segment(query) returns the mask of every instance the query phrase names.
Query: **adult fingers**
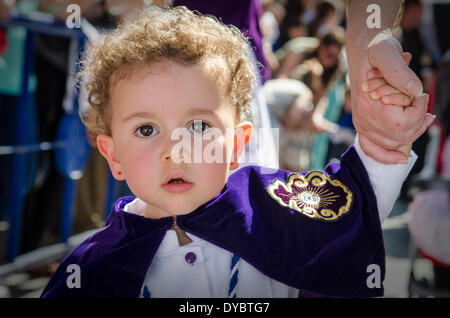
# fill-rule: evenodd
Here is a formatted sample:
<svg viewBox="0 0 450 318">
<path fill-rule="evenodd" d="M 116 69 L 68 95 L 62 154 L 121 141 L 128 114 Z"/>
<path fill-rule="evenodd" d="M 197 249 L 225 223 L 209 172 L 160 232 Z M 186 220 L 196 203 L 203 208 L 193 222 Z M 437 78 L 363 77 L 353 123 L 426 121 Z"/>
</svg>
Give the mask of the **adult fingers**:
<svg viewBox="0 0 450 318">
<path fill-rule="evenodd" d="M 383 76 L 379 70 L 375 69 L 372 69 L 367 72 L 367 79 L 383 78 Z M 408 52 L 403 52 L 402 55 L 403 60 L 405 61 L 406 65 L 410 65 L 409 64 L 412 58 L 412 55 Z"/>
<path fill-rule="evenodd" d="M 423 88 L 422 84 L 416 75 L 408 66 L 401 51 L 401 46 L 396 39 L 392 37 L 387 40 L 383 41 L 383 43 L 374 47 L 369 48 L 369 61 L 371 65 L 379 70 L 387 82 L 404 93 L 413 96 L 418 96 L 422 94 Z M 409 59 L 409 54 L 404 56 Z"/>
</svg>

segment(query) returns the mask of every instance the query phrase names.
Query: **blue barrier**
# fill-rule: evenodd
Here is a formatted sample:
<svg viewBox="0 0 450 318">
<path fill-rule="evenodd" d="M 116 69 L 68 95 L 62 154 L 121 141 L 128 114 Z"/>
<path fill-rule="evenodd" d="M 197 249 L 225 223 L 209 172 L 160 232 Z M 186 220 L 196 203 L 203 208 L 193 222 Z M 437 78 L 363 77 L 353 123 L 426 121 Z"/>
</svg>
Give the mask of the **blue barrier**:
<svg viewBox="0 0 450 318">
<path fill-rule="evenodd" d="M 33 72 L 34 38 L 36 33 L 46 34 L 77 39 L 78 43 L 78 59 L 84 50 L 86 41 L 86 37 L 81 29 L 76 28 L 71 29 L 61 22 L 38 21 L 27 16 L 14 15 L 7 24 L 0 23 L 2 27 L 15 26 L 21 26 L 27 28 L 26 45 L 26 53 L 24 59 L 23 80 L 17 110 L 17 116 L 15 124 L 15 145 L 0 145 L 0 155 L 13 155 L 13 175 L 11 187 L 9 228 L 6 259 L 9 264 L 0 265 L 0 276 L 16 271 L 25 269 L 43 262 L 47 259 L 62 256 L 73 247 L 73 238 L 71 241 L 76 180 L 80 177 L 89 155 L 89 145 L 87 141 L 87 137 L 78 115 L 78 87 L 74 94 L 72 111 L 64 115 L 59 125 L 57 140 L 41 142 L 36 144 L 28 144 L 24 132 L 25 121 L 22 115 L 32 95 L 29 90 L 29 75 Z M 36 250 L 18 256 L 21 236 L 23 201 L 24 194 L 22 189 L 25 176 L 25 155 L 30 152 L 46 151 L 54 150 L 58 171 L 65 176 L 65 182 L 63 196 L 61 228 L 61 239 L 62 243 Z M 114 200 L 114 190 L 116 186 L 114 179 L 110 176 L 105 207 L 105 219 L 108 215 Z M 78 133 L 67 132 L 67 130 L 75 127 Z"/>
<path fill-rule="evenodd" d="M 9 202 L 10 222 L 7 251 L 6 257 L 8 261 L 13 261 L 17 254 L 19 247 L 21 231 L 21 224 L 23 204 L 21 187 L 23 182 L 24 177 L 25 155 L 19 153 L 14 155 L 12 175 L 12 185 L 11 197 Z M 25 143 L 26 139 L 24 132 L 24 125 L 22 116 L 20 114 L 24 113 L 28 103 L 27 103 L 30 96 L 28 88 L 29 80 L 29 75 L 31 71 L 33 63 L 33 54 L 25 54 L 24 73 L 22 84 L 22 92 L 19 99 L 18 108 L 16 112 L 17 116 L 16 120 L 15 139 L 16 145 L 22 145 Z M 29 32 L 26 39 L 26 48 L 28 52 L 32 52 L 34 43 L 33 33 Z"/>
</svg>

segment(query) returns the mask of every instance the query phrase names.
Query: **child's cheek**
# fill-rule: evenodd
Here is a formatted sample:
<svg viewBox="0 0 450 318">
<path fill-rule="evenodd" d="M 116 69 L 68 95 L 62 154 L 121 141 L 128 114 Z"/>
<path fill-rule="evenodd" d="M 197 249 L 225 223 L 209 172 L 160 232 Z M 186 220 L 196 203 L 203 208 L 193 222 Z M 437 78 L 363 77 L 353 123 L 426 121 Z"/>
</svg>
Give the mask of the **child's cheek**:
<svg viewBox="0 0 450 318">
<path fill-rule="evenodd" d="M 218 188 L 218 192 L 226 181 L 228 170 L 227 168 L 231 159 L 233 148 L 233 140 L 232 136 L 229 143 L 226 142 L 227 137 L 222 134 L 221 136 L 217 136 L 211 140 L 204 140 L 203 145 L 203 151 L 202 162 L 197 165 L 198 173 L 201 174 L 201 179 L 209 181 L 212 188 Z"/>
<path fill-rule="evenodd" d="M 202 190 L 209 199 L 217 195 L 226 183 L 229 171 L 227 163 L 204 163 L 196 165 L 196 183 Z"/>
<path fill-rule="evenodd" d="M 202 143 L 201 150 L 198 146 L 194 151 L 197 156 L 196 158 L 200 158 L 200 151 L 201 153 L 202 163 L 210 164 L 215 163 L 223 164 L 224 163 L 230 162 L 230 160 L 234 145 L 234 134 L 231 130 L 228 136 L 217 129 L 217 130 L 209 132 L 202 139 Z"/>
<path fill-rule="evenodd" d="M 126 175 L 131 177 L 137 176 L 143 178 L 153 166 L 154 169 L 156 164 L 155 159 L 155 153 L 149 150 L 144 147 L 137 147 L 131 148 L 131 147 L 125 154 L 123 161 L 123 165 L 125 165 L 124 169 L 126 169 Z"/>
</svg>

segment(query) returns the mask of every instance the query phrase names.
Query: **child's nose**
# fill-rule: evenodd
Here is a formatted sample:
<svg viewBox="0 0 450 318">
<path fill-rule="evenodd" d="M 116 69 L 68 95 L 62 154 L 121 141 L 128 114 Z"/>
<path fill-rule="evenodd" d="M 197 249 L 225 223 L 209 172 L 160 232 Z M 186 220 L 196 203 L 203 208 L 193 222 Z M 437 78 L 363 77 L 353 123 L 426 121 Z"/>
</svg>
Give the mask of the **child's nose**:
<svg viewBox="0 0 450 318">
<path fill-rule="evenodd" d="M 161 157 L 162 162 L 172 162 L 176 164 L 178 164 L 182 162 L 184 162 L 185 159 L 183 151 L 172 153 L 172 148 L 173 150 L 172 146 L 169 150 L 164 152 Z"/>
<path fill-rule="evenodd" d="M 193 140 L 192 135 L 186 128 L 180 129 L 175 129 L 171 133 L 166 136 L 164 136 L 164 140 L 160 141 L 164 143 L 163 150 L 161 154 L 161 162 L 166 162 L 170 161 L 176 164 L 185 163 L 191 162 L 191 154 L 193 150 L 194 141 Z"/>
<path fill-rule="evenodd" d="M 174 152 L 176 152 L 174 148 L 176 145 L 177 141 L 167 138 L 164 142 L 164 146 L 163 150 L 161 154 L 161 161 L 164 162 L 172 161 L 174 162 L 178 162 L 178 156 L 180 156 Z"/>
<path fill-rule="evenodd" d="M 167 161 L 171 160 L 172 154 L 171 156 L 172 147 L 173 145 L 169 143 L 170 144 L 167 144 L 163 151 L 161 155 L 161 160 L 163 161 Z"/>
</svg>

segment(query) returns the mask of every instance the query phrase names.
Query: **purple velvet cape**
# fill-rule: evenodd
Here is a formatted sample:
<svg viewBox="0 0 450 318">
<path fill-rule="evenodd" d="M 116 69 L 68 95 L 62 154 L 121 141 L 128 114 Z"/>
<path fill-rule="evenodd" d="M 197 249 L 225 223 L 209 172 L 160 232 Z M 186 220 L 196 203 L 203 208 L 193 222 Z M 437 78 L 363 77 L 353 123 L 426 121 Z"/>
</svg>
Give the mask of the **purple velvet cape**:
<svg viewBox="0 0 450 318">
<path fill-rule="evenodd" d="M 271 78 L 271 72 L 263 51 L 263 37 L 260 29 L 259 20 L 262 14 L 262 5 L 260 0 L 230 0 L 222 1 L 200 0 L 173 0 L 173 6 L 185 6 L 189 9 L 198 11 L 203 14 L 209 14 L 221 19 L 224 24 L 233 25 L 240 29 L 242 33 L 250 39 L 250 44 L 254 51 L 256 58 L 261 65 L 260 69 L 261 81 L 262 83 Z"/>
<path fill-rule="evenodd" d="M 291 172 L 280 170 L 273 174 L 260 174 L 260 167 L 254 166 L 244 167 L 232 175 L 222 191 L 213 199 L 189 214 L 177 217 L 177 223 L 184 230 L 238 255 L 267 276 L 308 293 L 334 297 L 370 297 L 383 295 L 383 288 L 368 288 L 366 282 L 369 275 L 366 268 L 372 263 L 380 266 L 381 282 L 385 278 L 385 252 L 376 199 L 363 164 L 352 145 L 342 157 L 341 162 L 329 164 L 324 171 L 333 180 L 338 180 L 347 186 L 354 195 L 349 212 L 333 222 L 311 218 L 282 205 L 269 195 L 266 188 L 276 180 L 285 181 Z M 124 205 L 135 198 L 125 197 L 118 200 L 104 228 L 90 237 L 76 248 L 63 260 L 43 292 L 42 297 L 138 297 L 151 262 L 166 232 L 173 225 L 173 218 L 150 219 L 123 211 Z M 69 264 L 78 264 L 81 269 L 81 288 L 69 289 L 65 283 L 70 273 L 65 272 Z M 340 197 L 335 204 L 343 203 Z"/>
</svg>

